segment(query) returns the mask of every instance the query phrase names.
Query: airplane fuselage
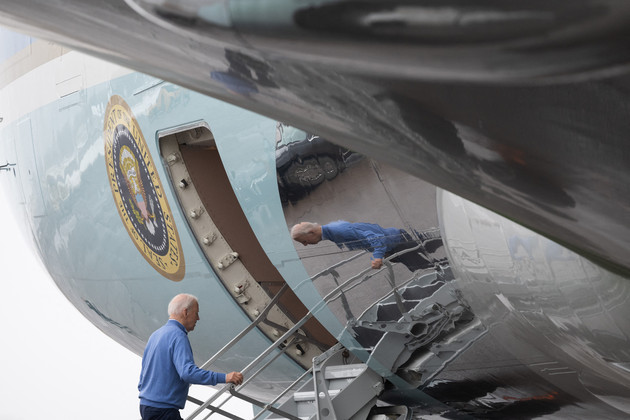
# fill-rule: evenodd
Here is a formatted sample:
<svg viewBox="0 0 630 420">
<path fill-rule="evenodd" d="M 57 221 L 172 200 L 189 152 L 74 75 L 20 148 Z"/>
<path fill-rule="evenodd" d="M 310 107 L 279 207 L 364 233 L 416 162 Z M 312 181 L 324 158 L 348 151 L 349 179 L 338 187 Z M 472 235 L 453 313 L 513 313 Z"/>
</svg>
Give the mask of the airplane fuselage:
<svg viewBox="0 0 630 420">
<path fill-rule="evenodd" d="M 628 344 L 630 333 L 627 279 L 617 276 L 545 238 L 395 168 L 272 120 L 170 83 L 48 43 L 19 37 L 12 55 L 3 58 L 0 112 L 0 178 L 24 230 L 56 284 L 87 319 L 115 340 L 140 355 L 150 334 L 165 322 L 167 302 L 177 293 L 188 292 L 200 298 L 201 320 L 190 337 L 198 364 L 202 364 L 271 307 L 261 324 L 210 365 L 217 371 L 241 370 L 287 333 L 273 355 L 278 356 L 247 386 L 248 393 L 268 402 L 312 365 L 312 360 L 339 342 L 386 380 L 389 387 L 381 398 L 434 412 L 456 411 L 481 416 L 491 412 L 564 417 L 589 413 L 604 418 L 621 418 L 630 411 L 626 395 L 630 385 Z M 370 269 L 370 251 L 355 253 L 328 240 L 306 249 L 290 238 L 291 225 L 307 220 L 324 224 L 341 219 L 399 229 L 412 239 L 426 263 L 421 269 L 391 257 L 382 270 Z M 247 95 L 245 85 L 233 92 Z"/>
</svg>

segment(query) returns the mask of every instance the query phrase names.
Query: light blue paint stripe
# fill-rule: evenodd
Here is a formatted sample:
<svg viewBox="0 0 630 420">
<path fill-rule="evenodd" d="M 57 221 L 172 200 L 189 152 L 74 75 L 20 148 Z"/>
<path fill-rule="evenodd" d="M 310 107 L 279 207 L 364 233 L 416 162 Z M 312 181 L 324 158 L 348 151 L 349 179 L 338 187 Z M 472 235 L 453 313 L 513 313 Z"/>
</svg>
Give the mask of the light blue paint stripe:
<svg viewBox="0 0 630 420">
<path fill-rule="evenodd" d="M 0 27 L 0 63 L 5 61 L 20 51 L 32 44 L 35 41 L 32 37 L 10 31 L 10 30 Z"/>
</svg>

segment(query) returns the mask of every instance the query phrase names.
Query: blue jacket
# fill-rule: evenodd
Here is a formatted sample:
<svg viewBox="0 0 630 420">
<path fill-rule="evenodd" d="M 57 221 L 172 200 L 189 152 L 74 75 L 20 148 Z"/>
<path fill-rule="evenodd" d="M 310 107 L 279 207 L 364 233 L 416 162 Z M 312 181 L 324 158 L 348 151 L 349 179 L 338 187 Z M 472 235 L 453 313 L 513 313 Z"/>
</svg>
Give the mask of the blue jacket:
<svg viewBox="0 0 630 420">
<path fill-rule="evenodd" d="M 225 383 L 226 374 L 199 369 L 194 363 L 192 351 L 184 326 L 176 320 L 170 319 L 165 325 L 154 332 L 149 339 L 145 348 L 142 361 L 142 366 L 138 388 L 140 392 L 140 404 L 160 408 L 184 408 L 190 384 L 216 385 L 218 383 Z"/>
<path fill-rule="evenodd" d="M 363 249 L 373 252 L 373 258 L 383 258 L 387 252 L 393 249 L 404 240 L 401 236 L 401 230 L 396 228 L 384 228 L 377 224 L 363 223 L 352 223 L 340 220 L 322 226 L 322 239 L 334 241 L 341 249 L 343 245 L 350 250 Z"/>
</svg>

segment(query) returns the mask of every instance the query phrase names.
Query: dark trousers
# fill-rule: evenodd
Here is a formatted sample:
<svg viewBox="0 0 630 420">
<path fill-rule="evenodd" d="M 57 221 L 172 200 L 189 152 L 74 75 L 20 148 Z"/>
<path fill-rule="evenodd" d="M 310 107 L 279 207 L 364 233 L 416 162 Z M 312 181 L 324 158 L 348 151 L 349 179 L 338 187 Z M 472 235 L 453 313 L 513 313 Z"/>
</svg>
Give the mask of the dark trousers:
<svg viewBox="0 0 630 420">
<path fill-rule="evenodd" d="M 144 405 L 140 405 L 140 413 L 143 420 L 182 420 L 178 409 L 172 408 L 158 408 Z"/>
<path fill-rule="evenodd" d="M 391 262 L 398 262 L 403 264 L 412 272 L 416 271 L 416 270 L 429 268 L 434 266 L 434 263 L 425 257 L 423 253 L 424 249 L 421 245 L 417 250 L 408 252 L 392 259 Z M 401 239 L 399 244 L 384 255 L 387 257 L 401 251 L 418 246 L 419 243 L 412 238 L 406 231 L 401 229 L 400 234 Z"/>
</svg>

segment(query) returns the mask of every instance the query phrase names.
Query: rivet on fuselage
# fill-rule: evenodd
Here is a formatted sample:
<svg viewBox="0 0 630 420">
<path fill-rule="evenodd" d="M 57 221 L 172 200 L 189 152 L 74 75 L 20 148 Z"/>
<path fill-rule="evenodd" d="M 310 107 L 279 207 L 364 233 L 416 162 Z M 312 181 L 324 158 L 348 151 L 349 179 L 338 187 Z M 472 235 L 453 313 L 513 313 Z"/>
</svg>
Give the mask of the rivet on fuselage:
<svg viewBox="0 0 630 420">
<path fill-rule="evenodd" d="M 210 245 L 215 241 L 217 237 L 216 233 L 211 233 L 203 238 L 203 244 L 206 245 Z"/>
<path fill-rule="evenodd" d="M 189 214 L 192 219 L 196 219 L 200 217 L 203 212 L 203 209 L 194 209 L 190 210 Z"/>
</svg>

